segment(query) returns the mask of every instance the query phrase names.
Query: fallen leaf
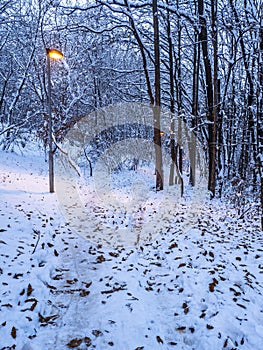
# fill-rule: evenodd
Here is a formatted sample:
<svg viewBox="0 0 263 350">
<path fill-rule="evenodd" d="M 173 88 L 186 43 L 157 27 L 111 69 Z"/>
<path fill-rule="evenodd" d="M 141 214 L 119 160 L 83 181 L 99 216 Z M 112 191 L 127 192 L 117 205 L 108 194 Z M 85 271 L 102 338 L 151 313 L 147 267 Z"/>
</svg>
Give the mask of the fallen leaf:
<svg viewBox="0 0 263 350">
<path fill-rule="evenodd" d="M 33 290 L 33 289 L 30 283 L 29 282 L 27 289 L 27 296 L 30 296 L 32 294 Z"/>
<path fill-rule="evenodd" d="M 210 283 L 209 286 L 209 290 L 210 292 L 214 292 L 215 284 L 214 283 Z"/>
<path fill-rule="evenodd" d="M 163 345 L 163 341 L 161 337 L 160 336 L 156 336 L 156 339 L 158 343 L 162 343 Z"/>
<path fill-rule="evenodd" d="M 59 317 L 59 315 L 44 316 L 39 313 L 38 316 L 39 314 L 39 322 L 44 324 L 48 324 L 48 323 L 52 324 L 55 319 Z"/>
<path fill-rule="evenodd" d="M 80 292 L 80 296 L 83 297 L 88 296 L 90 293 L 90 291 L 85 290 L 81 290 Z"/>
<path fill-rule="evenodd" d="M 66 345 L 70 348 L 75 348 L 79 346 L 82 342 L 84 340 L 80 339 L 74 338 L 76 339 L 73 339 Z"/>
<path fill-rule="evenodd" d="M 105 259 L 103 255 L 99 255 L 101 256 L 98 256 L 96 260 L 98 262 L 96 263 L 101 263 L 105 261 Z"/>
<path fill-rule="evenodd" d="M 92 334 L 96 337 L 97 337 L 103 334 L 102 333 L 100 330 L 92 330 Z"/>
<path fill-rule="evenodd" d="M 178 327 L 175 329 L 179 332 L 184 332 L 186 328 L 185 326 L 179 326 L 181 327 Z"/>
<path fill-rule="evenodd" d="M 184 313 L 187 314 L 188 314 L 189 310 L 189 308 L 187 307 L 185 308 L 184 309 Z"/>
<path fill-rule="evenodd" d="M 109 255 L 113 257 L 117 257 L 120 255 L 118 253 L 114 252 L 109 252 Z"/>
<path fill-rule="evenodd" d="M 84 340 L 84 342 L 86 346 L 90 346 L 91 344 L 92 343 L 90 338 L 89 337 L 85 337 Z"/>
<path fill-rule="evenodd" d="M 183 263 L 179 264 L 178 268 L 180 268 L 186 266 L 186 263 Z"/>
<path fill-rule="evenodd" d="M 12 339 L 13 337 L 15 340 L 16 336 L 17 329 L 13 326 L 11 332 Z"/>
<path fill-rule="evenodd" d="M 92 281 L 89 282 L 85 283 L 87 282 L 82 282 L 84 283 L 86 288 L 89 288 L 91 286 L 92 282 Z"/>
<path fill-rule="evenodd" d="M 172 244 L 169 246 L 169 249 L 177 248 L 178 246 L 178 244 L 176 242 Z"/>
<path fill-rule="evenodd" d="M 55 248 L 54 251 L 54 255 L 57 257 L 59 254 Z"/>
</svg>

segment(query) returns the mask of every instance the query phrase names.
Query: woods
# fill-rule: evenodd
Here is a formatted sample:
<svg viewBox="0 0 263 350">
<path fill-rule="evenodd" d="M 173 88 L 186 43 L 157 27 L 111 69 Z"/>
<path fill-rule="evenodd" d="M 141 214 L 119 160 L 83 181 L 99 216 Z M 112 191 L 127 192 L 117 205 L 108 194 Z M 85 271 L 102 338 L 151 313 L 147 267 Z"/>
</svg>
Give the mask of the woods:
<svg viewBox="0 0 263 350">
<path fill-rule="evenodd" d="M 47 144 L 47 96 L 46 47 L 53 47 L 61 50 L 66 58 L 52 66 L 52 98 L 54 125 L 54 133 L 58 141 L 62 139 L 69 128 L 83 116 L 108 105 L 124 102 L 139 102 L 153 105 L 154 123 L 154 138 L 156 157 L 156 189 L 162 190 L 162 159 L 160 109 L 171 112 L 170 149 L 172 161 L 169 184 L 173 184 L 176 177 L 180 179 L 180 163 L 182 155 L 179 142 L 175 138 L 173 118 L 186 123 L 196 134 L 206 152 L 209 171 L 208 188 L 212 196 L 225 196 L 238 206 L 249 207 L 249 197 L 263 208 L 263 127 L 262 123 L 263 105 L 263 6 L 256 0 L 211 0 L 207 1 L 199 0 L 154 0 L 150 1 L 140 0 L 97 0 L 86 2 L 35 0 L 28 1 L 2 0 L 0 8 L 0 142 L 3 149 L 12 149 L 14 144 L 25 147 L 31 136 L 37 135 Z M 194 156 L 191 160 L 191 171 L 189 180 L 194 186 Z M 261 220 L 263 228 L 263 214 Z"/>
</svg>

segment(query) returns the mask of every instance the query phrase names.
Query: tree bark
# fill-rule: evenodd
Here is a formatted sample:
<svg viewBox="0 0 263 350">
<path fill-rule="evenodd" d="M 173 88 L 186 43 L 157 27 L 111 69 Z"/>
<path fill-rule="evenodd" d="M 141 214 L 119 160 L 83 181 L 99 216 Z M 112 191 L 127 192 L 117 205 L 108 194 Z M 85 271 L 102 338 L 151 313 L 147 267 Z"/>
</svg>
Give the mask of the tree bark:
<svg viewBox="0 0 263 350">
<path fill-rule="evenodd" d="M 218 122 L 219 102 L 218 98 L 219 96 L 219 91 L 218 68 L 218 40 L 217 17 L 217 0 L 211 0 L 212 30 L 213 59 L 213 100 L 212 121 L 213 123 L 211 127 L 212 129 L 212 147 L 211 151 L 212 155 L 211 163 L 212 161 L 211 168 L 212 175 L 211 178 L 211 190 L 213 194 L 215 194 L 216 182 L 217 158 L 217 152 L 218 154 L 217 148 L 218 126 L 219 126 Z"/>
<path fill-rule="evenodd" d="M 257 119 L 257 139 L 258 159 L 258 165 L 260 180 L 260 192 L 261 214 L 261 228 L 263 231 L 263 3 L 260 8 L 260 18 L 259 41 L 259 78 L 258 76 L 259 82 L 258 100 Z"/>
<path fill-rule="evenodd" d="M 160 70 L 160 53 L 159 34 L 159 30 L 158 9 L 157 0 L 153 0 L 152 5 L 153 18 L 154 34 L 154 68 L 155 78 L 155 99 L 153 108 L 154 124 L 154 142 L 156 161 L 156 166 L 155 164 L 156 172 L 156 191 L 163 190 L 163 169 L 162 152 L 160 122 L 161 93 Z"/>
<path fill-rule="evenodd" d="M 201 41 L 204 66 L 205 70 L 207 106 L 208 133 L 208 141 L 209 163 L 209 168 L 208 189 L 210 190 L 212 197 L 215 195 L 216 175 L 216 132 L 215 134 L 216 127 L 216 123 L 214 111 L 213 88 L 213 81 L 211 64 L 209 56 L 208 47 L 208 39 L 207 26 L 206 19 L 204 15 L 204 0 L 198 0 L 198 8 L 200 29 L 199 38 L 200 43 Z"/>
<path fill-rule="evenodd" d="M 197 122 L 198 108 L 199 86 L 200 61 L 200 47 L 199 36 L 196 30 L 195 34 L 194 45 L 193 69 L 193 75 L 192 98 L 192 114 L 193 120 L 191 125 L 194 131 L 191 135 L 190 146 L 189 145 L 190 153 L 190 172 L 189 181 L 190 185 L 195 186 L 196 178 L 195 167 L 196 169 L 196 139 L 195 135 L 197 132 Z"/>
<path fill-rule="evenodd" d="M 175 115 L 175 100 L 174 95 L 175 97 L 174 75 L 174 69 L 173 48 L 173 44 L 171 34 L 171 30 L 170 13 L 168 9 L 167 11 L 167 37 L 169 49 L 169 76 L 170 98 L 170 102 L 171 122 L 170 126 L 171 130 L 170 135 L 171 141 L 170 148 L 171 156 L 171 160 L 169 176 L 169 184 L 170 186 L 174 185 L 174 179 L 175 161 L 174 163 L 175 155 L 175 119 L 174 121 Z M 167 5 L 169 5 L 169 0 L 166 0 Z"/>
</svg>

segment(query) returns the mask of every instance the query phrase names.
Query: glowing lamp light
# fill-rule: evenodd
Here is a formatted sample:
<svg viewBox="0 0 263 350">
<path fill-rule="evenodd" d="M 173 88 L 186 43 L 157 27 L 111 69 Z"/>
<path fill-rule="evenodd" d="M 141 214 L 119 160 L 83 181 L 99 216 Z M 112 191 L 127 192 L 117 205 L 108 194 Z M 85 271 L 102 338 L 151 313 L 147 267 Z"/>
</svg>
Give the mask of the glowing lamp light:
<svg viewBox="0 0 263 350">
<path fill-rule="evenodd" d="M 56 59 L 61 59 L 63 58 L 63 54 L 59 51 L 55 49 L 46 49 L 47 54 L 50 58 L 54 59 L 58 60 Z"/>
</svg>

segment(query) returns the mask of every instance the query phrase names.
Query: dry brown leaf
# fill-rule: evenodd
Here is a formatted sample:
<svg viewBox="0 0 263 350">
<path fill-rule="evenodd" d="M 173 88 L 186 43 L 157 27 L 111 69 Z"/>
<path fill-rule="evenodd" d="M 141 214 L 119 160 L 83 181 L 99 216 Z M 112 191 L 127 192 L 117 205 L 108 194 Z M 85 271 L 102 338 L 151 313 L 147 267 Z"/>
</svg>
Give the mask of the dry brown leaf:
<svg viewBox="0 0 263 350">
<path fill-rule="evenodd" d="M 57 257 L 59 254 L 55 248 L 54 251 L 54 255 Z"/>
<path fill-rule="evenodd" d="M 16 336 L 17 330 L 13 325 L 11 332 L 12 339 L 13 337 L 15 340 Z"/>
<path fill-rule="evenodd" d="M 156 338 L 157 342 L 163 344 L 163 341 L 161 337 L 160 336 L 156 336 Z"/>
<path fill-rule="evenodd" d="M 187 314 L 188 314 L 189 310 L 189 308 L 187 307 L 185 308 L 184 309 L 184 313 Z"/>
<path fill-rule="evenodd" d="M 180 268 L 186 266 L 186 263 L 183 263 L 179 264 L 178 268 Z"/>
<path fill-rule="evenodd" d="M 177 327 L 176 330 L 179 332 L 183 332 L 187 329 L 186 328 L 185 326 L 179 326 L 181 327 Z"/>
<path fill-rule="evenodd" d="M 30 296 L 32 294 L 33 290 L 33 289 L 30 283 L 29 282 L 27 289 L 27 296 Z"/>
<path fill-rule="evenodd" d="M 209 290 L 210 292 L 214 292 L 215 284 L 214 283 L 210 283 L 209 286 Z"/>
<path fill-rule="evenodd" d="M 67 345 L 67 347 L 71 348 L 75 348 L 77 347 L 81 344 L 83 340 L 81 339 L 74 338 L 76 339 L 72 339 Z"/>
<path fill-rule="evenodd" d="M 214 328 L 212 325 L 207 324 L 206 327 L 206 328 L 210 330 Z"/>
<path fill-rule="evenodd" d="M 84 337 L 84 339 L 83 339 L 86 346 L 89 347 L 92 343 L 91 339 L 88 337 Z"/>
</svg>

